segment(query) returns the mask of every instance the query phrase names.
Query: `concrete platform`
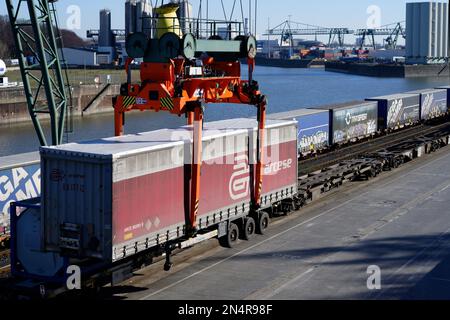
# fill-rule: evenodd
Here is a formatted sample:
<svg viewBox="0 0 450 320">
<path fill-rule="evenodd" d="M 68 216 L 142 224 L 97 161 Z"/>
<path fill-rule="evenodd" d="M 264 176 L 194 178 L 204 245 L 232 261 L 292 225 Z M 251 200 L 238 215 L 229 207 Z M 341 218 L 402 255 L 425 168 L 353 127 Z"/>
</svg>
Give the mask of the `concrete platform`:
<svg viewBox="0 0 450 320">
<path fill-rule="evenodd" d="M 175 268 L 169 273 L 163 273 L 160 265 L 154 265 L 113 291 L 115 298 L 141 299 L 145 300 L 168 299 L 209 300 L 220 299 L 450 299 L 450 149 L 446 148 L 437 153 L 406 165 L 394 172 L 385 174 L 374 180 L 349 184 L 339 191 L 301 211 L 301 215 L 291 216 L 272 225 L 268 235 L 256 238 L 250 242 L 242 242 L 237 248 L 230 250 L 220 248 L 213 242 L 194 248 L 189 254 L 196 254 L 193 258 L 181 255 L 175 259 Z M 367 268 L 373 264 L 381 268 L 381 290 L 368 290 L 367 285 Z"/>
</svg>

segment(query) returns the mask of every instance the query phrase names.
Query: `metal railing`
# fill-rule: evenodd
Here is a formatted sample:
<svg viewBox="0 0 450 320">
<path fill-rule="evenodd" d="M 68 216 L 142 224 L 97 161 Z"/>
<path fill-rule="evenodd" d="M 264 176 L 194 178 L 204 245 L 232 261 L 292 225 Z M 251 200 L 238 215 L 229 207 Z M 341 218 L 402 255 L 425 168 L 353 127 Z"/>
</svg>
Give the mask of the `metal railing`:
<svg viewBox="0 0 450 320">
<path fill-rule="evenodd" d="M 180 19 L 175 17 L 171 18 L 160 17 L 156 18 L 150 17 L 143 17 L 143 32 L 152 37 L 155 37 L 161 31 L 168 32 L 172 32 L 183 35 L 189 33 L 194 34 L 197 39 L 207 39 L 219 37 L 224 40 L 231 40 L 240 35 L 244 35 L 245 33 L 242 22 L 236 21 L 213 20 L 209 19 L 183 18 Z M 158 21 L 160 25 L 162 20 L 166 20 L 164 24 L 170 27 L 158 27 Z"/>
</svg>

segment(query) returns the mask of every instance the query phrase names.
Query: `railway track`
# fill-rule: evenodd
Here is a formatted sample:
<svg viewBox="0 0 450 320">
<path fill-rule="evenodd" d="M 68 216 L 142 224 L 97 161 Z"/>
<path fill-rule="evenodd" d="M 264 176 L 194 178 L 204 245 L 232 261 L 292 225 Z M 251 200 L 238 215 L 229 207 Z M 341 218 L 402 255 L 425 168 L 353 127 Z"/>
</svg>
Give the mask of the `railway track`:
<svg viewBox="0 0 450 320">
<path fill-rule="evenodd" d="M 303 160 L 299 161 L 299 176 L 306 175 L 324 168 L 332 166 L 342 161 L 348 160 L 357 157 L 361 154 L 379 151 L 381 149 L 387 149 L 399 144 L 406 140 L 424 136 L 435 132 L 450 131 L 450 123 L 446 122 L 435 125 L 419 125 L 388 134 L 356 143 L 336 150 Z"/>
</svg>

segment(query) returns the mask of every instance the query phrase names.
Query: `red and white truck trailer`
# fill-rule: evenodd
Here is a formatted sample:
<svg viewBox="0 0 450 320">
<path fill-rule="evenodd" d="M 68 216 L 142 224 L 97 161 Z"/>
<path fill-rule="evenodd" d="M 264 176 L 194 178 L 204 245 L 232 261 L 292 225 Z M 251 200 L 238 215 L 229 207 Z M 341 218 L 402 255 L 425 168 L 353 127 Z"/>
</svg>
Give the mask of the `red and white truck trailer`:
<svg viewBox="0 0 450 320">
<path fill-rule="evenodd" d="M 54 274 L 61 274 L 61 267 L 80 263 L 85 267 L 87 261 L 95 261 L 103 266 L 116 265 L 123 261 L 129 261 L 143 254 L 169 252 L 182 243 L 191 244 L 217 236 L 223 245 L 232 246 L 240 234 L 244 239 L 248 238 L 256 231 L 263 233 L 269 222 L 269 214 L 284 201 L 291 201 L 297 193 L 297 124 L 293 121 L 268 120 L 264 144 L 264 175 L 260 208 L 251 208 L 255 175 L 258 122 L 251 119 L 235 119 L 205 124 L 203 139 L 203 152 L 197 237 L 191 238 L 186 232 L 189 202 L 190 172 L 192 160 L 192 127 L 188 126 L 172 130 L 164 130 L 51 147 L 41 147 L 42 187 L 40 214 L 35 213 L 36 228 L 30 228 L 30 222 L 20 224 L 21 217 L 14 218 L 14 226 L 27 225 L 24 230 L 15 230 L 16 254 L 12 263 L 15 274 L 33 271 L 39 279 L 39 270 L 45 270 L 45 277 L 49 278 L 49 270 L 54 269 Z M 47 259 L 36 259 L 36 247 L 40 247 Z M 28 256 L 33 255 L 32 268 L 27 268 Z M 29 242 L 31 235 L 40 238 Z"/>
</svg>

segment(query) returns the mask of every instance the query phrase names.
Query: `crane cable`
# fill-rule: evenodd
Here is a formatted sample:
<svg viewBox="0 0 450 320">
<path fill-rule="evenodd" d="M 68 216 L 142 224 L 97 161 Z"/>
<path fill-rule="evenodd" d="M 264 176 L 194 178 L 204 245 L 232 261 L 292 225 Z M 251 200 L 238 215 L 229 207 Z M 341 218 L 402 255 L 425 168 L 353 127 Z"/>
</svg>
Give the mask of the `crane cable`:
<svg viewBox="0 0 450 320">
<path fill-rule="evenodd" d="M 201 22 L 202 16 L 202 11 L 201 13 L 202 9 L 202 0 L 200 0 L 199 8 L 198 13 L 198 17 L 197 17 Z"/>
<path fill-rule="evenodd" d="M 225 8 L 224 5 L 223 0 L 221 0 L 221 3 L 223 12 L 225 19 L 225 21 L 228 21 Z"/>
<path fill-rule="evenodd" d="M 230 17 L 230 23 L 232 21 L 233 17 L 236 4 L 236 1 L 238 0 L 234 0 L 234 1 Z"/>
<path fill-rule="evenodd" d="M 244 10 L 243 6 L 243 2 L 244 1 L 240 0 L 241 13 L 242 23 L 246 24 L 245 23 Z"/>
<path fill-rule="evenodd" d="M 255 17 L 254 32 L 254 36 L 256 36 L 257 30 L 257 25 L 258 9 L 258 0 L 255 0 Z"/>
</svg>

